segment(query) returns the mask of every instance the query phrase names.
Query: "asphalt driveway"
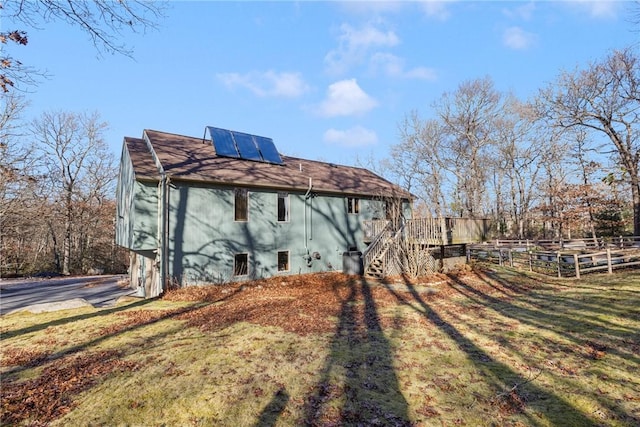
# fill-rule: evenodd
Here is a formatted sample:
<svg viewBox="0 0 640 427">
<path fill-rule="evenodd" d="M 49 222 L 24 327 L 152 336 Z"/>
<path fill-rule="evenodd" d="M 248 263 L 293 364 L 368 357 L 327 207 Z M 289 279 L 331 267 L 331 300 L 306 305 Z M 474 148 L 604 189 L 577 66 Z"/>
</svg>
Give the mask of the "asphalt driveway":
<svg viewBox="0 0 640 427">
<path fill-rule="evenodd" d="M 32 279 L 0 280 L 0 315 L 20 310 L 28 310 L 34 312 L 49 311 L 91 305 L 95 307 L 107 307 L 113 305 L 121 297 L 127 295 L 135 295 L 136 291 L 123 285 L 126 276 L 120 275 L 111 276 L 65 277 L 46 279 Z"/>
</svg>

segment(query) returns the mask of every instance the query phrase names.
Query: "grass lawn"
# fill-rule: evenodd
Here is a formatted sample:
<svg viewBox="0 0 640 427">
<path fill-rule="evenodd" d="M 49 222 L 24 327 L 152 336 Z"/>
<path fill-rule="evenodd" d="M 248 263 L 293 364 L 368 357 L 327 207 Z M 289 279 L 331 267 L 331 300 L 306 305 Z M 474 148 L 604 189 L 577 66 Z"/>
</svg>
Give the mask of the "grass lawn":
<svg viewBox="0 0 640 427">
<path fill-rule="evenodd" d="M 157 300 L 129 300 L 107 309 L 86 308 L 39 314 L 17 313 L 0 317 L 1 425 L 197 425 L 242 426 L 335 425 L 433 426 L 437 425 L 496 426 L 640 426 L 640 270 L 621 272 L 610 275 L 586 275 L 582 280 L 558 279 L 493 267 L 452 275 L 439 275 L 410 284 L 401 281 L 367 282 L 358 277 L 328 274 L 279 278 L 248 284 L 176 290 Z"/>
</svg>

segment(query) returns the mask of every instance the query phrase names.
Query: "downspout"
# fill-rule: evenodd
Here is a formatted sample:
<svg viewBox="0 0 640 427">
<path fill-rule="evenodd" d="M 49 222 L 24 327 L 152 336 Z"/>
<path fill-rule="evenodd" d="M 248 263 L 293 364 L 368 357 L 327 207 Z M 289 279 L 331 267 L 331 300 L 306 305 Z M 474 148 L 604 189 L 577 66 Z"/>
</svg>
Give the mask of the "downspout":
<svg viewBox="0 0 640 427">
<path fill-rule="evenodd" d="M 158 185 L 159 198 L 158 199 L 158 219 L 157 236 L 159 271 L 160 278 L 159 289 L 154 285 L 153 296 L 157 296 L 161 294 L 167 289 L 168 271 L 168 235 L 169 231 L 168 222 L 168 214 L 169 204 L 168 189 L 170 179 L 166 173 L 159 158 L 158 158 L 145 130 L 143 133 L 143 138 L 151 154 L 159 174 L 160 178 Z"/>
<path fill-rule="evenodd" d="M 304 244 L 306 252 L 307 258 L 309 254 L 308 244 L 307 243 L 308 237 L 307 214 L 308 199 L 310 198 L 311 191 L 313 186 L 312 185 L 312 179 L 313 178 L 309 177 L 309 185 L 304 197 L 304 207 L 305 205 L 304 214 Z"/>
<path fill-rule="evenodd" d="M 160 247 L 161 249 L 161 268 L 160 272 L 161 276 L 161 286 L 160 293 L 162 293 L 168 289 L 167 283 L 168 277 L 168 234 L 169 230 L 168 223 L 169 199 L 169 192 L 170 176 L 169 178 L 163 170 L 161 176 L 162 193 L 161 196 L 162 201 L 161 222 L 162 220 L 161 229 Z"/>
<path fill-rule="evenodd" d="M 158 183 L 158 233 L 157 231 L 158 258 L 159 266 L 158 271 L 160 276 L 159 285 L 159 293 L 157 288 L 152 291 L 152 295 L 156 296 L 163 291 L 166 287 L 167 271 L 166 267 L 167 263 L 166 248 L 166 233 L 167 229 L 166 224 L 166 213 L 167 197 L 168 179 L 164 171 L 160 171 L 160 179 Z"/>
</svg>

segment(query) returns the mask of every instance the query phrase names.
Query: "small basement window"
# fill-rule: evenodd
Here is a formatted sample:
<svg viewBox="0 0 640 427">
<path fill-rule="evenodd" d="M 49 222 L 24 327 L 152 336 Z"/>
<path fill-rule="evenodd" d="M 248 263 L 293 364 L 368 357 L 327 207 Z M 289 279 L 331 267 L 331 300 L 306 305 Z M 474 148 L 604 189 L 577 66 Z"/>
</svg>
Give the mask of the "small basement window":
<svg viewBox="0 0 640 427">
<path fill-rule="evenodd" d="M 282 272 L 287 271 L 289 271 L 289 252 L 287 251 L 279 251 L 277 255 L 278 271 Z"/>
<path fill-rule="evenodd" d="M 235 213 L 234 217 L 235 221 L 248 221 L 248 189 L 235 189 L 235 196 L 234 207 Z"/>
<path fill-rule="evenodd" d="M 278 222 L 289 222 L 289 194 L 281 192 L 278 195 Z"/>
<path fill-rule="evenodd" d="M 243 276 L 248 274 L 248 253 L 242 253 L 240 254 L 236 254 L 234 258 L 234 276 Z"/>
<path fill-rule="evenodd" d="M 359 199 L 355 198 L 347 198 L 348 212 L 348 213 L 353 214 L 358 214 L 359 212 Z"/>
</svg>

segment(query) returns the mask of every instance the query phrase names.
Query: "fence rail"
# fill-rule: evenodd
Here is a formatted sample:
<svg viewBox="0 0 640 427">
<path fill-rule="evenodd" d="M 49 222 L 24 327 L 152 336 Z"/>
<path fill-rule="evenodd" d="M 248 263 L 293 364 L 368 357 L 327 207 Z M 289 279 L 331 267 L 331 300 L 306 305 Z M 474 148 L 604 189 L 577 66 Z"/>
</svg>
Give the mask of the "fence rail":
<svg viewBox="0 0 640 427">
<path fill-rule="evenodd" d="M 621 248 L 607 247 L 603 249 L 560 251 L 531 250 L 526 247 L 504 246 L 475 245 L 467 247 L 467 259 L 487 261 L 516 268 L 523 268 L 533 271 L 565 277 L 574 277 L 579 278 L 583 274 L 600 271 L 606 271 L 611 274 L 614 269 L 635 267 L 640 266 L 640 247 L 632 246 L 625 246 Z M 631 239 L 627 242 L 637 242 L 638 240 Z"/>
<path fill-rule="evenodd" d="M 498 239 L 488 242 L 497 247 L 510 247 L 547 250 L 582 249 L 621 248 L 619 249 L 630 248 L 640 248 L 640 236 L 621 236 L 617 237 L 606 237 L 579 239 Z"/>
</svg>

